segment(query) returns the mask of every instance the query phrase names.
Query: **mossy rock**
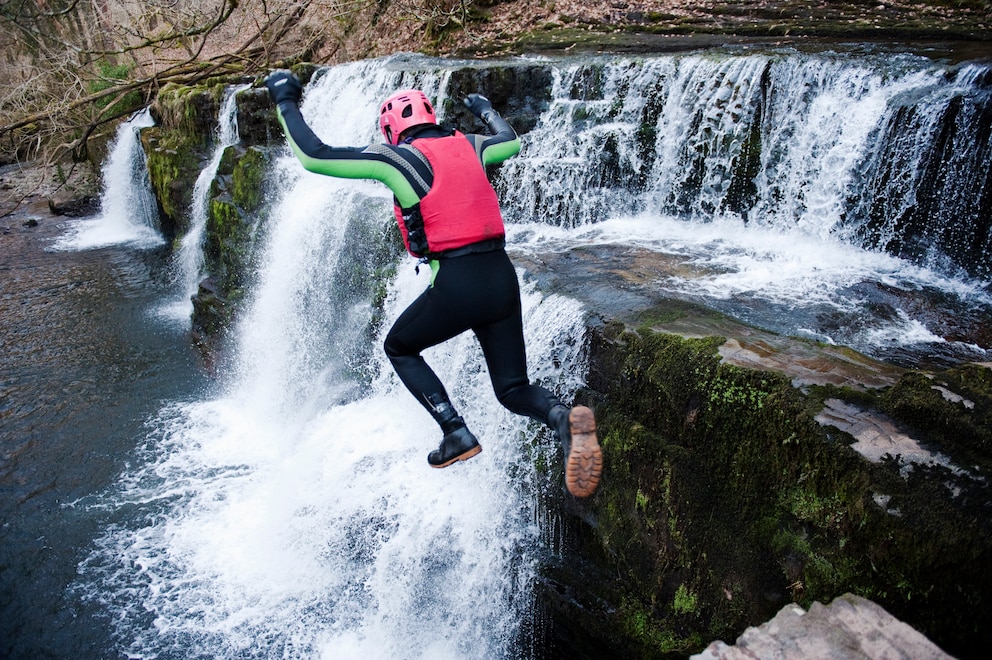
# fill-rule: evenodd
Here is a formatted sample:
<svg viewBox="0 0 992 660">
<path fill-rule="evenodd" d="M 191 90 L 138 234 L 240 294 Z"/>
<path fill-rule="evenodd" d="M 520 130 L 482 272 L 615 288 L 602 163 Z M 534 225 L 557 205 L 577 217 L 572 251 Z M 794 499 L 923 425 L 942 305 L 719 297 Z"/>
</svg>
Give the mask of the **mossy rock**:
<svg viewBox="0 0 992 660">
<path fill-rule="evenodd" d="M 548 569 L 557 584 L 567 585 L 573 596 L 565 601 L 556 598 L 557 618 L 582 620 L 587 612 L 576 604 L 601 602 L 601 623 L 582 623 L 590 649 L 605 643 L 628 658 L 685 657 L 714 639 L 734 640 L 747 626 L 762 624 L 790 600 L 808 606 L 849 592 L 871 598 L 951 652 L 967 656 L 990 642 L 985 626 L 992 584 L 983 567 L 992 549 L 985 509 L 990 502 L 983 482 L 936 467 L 907 471 L 895 460 L 872 465 L 849 447 L 852 437 L 816 421 L 823 393 L 806 394 L 781 375 L 722 363 L 717 351 L 722 337 L 692 339 L 608 322 L 593 333 L 589 389 L 579 397 L 595 406 L 606 463 L 601 488 L 591 500 L 580 505 L 562 562 Z M 948 400 L 931 386 L 944 382 L 969 395 L 977 422 L 985 419 L 988 372 L 971 367 L 925 378 L 925 390 L 912 374 L 890 389 L 860 398 L 874 398 L 896 411 L 911 391 L 934 411 L 922 414 L 938 428 L 969 436 L 968 451 L 983 453 L 984 433 L 936 413 Z"/>
<path fill-rule="evenodd" d="M 165 131 L 177 131 L 186 135 L 188 139 L 198 141 L 202 147 L 208 146 L 216 123 L 223 94 L 224 86 L 214 85 L 182 86 L 168 83 L 159 92 L 151 108 L 152 115 L 157 125 Z"/>
<path fill-rule="evenodd" d="M 252 213 L 259 209 L 264 198 L 264 181 L 266 168 L 269 163 L 268 152 L 255 148 L 248 148 L 235 164 L 231 172 L 231 196 L 234 203 L 247 213 Z"/>
<path fill-rule="evenodd" d="M 920 372 L 910 373 L 882 397 L 881 408 L 925 438 L 951 453 L 959 464 L 980 467 L 985 474 L 992 470 L 992 369 L 976 364 L 966 364 L 937 374 Z"/>
<path fill-rule="evenodd" d="M 447 97 L 444 108 L 446 117 L 465 131 L 474 132 L 485 130 L 480 122 L 462 105 L 461 100 L 471 93 L 481 93 L 491 101 L 494 107 L 514 128 L 521 135 L 533 129 L 542 113 L 547 107 L 551 97 L 552 69 L 547 66 L 527 64 L 479 67 L 471 66 L 452 70 L 447 89 Z"/>
<path fill-rule="evenodd" d="M 163 219 L 163 233 L 170 237 L 180 235 L 189 230 L 189 210 L 196 181 L 204 161 L 200 140 L 195 136 L 176 130 L 170 131 L 156 126 L 141 130 L 141 137 L 151 184 Z"/>
<path fill-rule="evenodd" d="M 189 211 L 197 178 L 209 158 L 216 137 L 217 119 L 222 101 L 230 85 L 244 81 L 238 77 L 223 77 L 211 79 L 197 86 L 164 85 L 150 108 L 156 125 L 142 130 L 141 137 L 147 161 L 151 183 L 163 217 L 163 232 L 171 238 L 189 231 Z"/>
<path fill-rule="evenodd" d="M 263 146 L 286 142 L 281 127 L 278 122 L 276 108 L 265 86 L 258 86 L 240 92 L 236 98 L 239 134 L 242 144 L 246 146 Z"/>
<path fill-rule="evenodd" d="M 226 300 L 238 300 L 249 278 L 253 243 L 255 232 L 255 219 L 245 214 L 243 210 L 228 198 L 215 198 L 210 200 L 206 230 L 206 236 L 204 252 L 207 259 L 207 270 L 217 280 L 219 291 Z"/>
</svg>

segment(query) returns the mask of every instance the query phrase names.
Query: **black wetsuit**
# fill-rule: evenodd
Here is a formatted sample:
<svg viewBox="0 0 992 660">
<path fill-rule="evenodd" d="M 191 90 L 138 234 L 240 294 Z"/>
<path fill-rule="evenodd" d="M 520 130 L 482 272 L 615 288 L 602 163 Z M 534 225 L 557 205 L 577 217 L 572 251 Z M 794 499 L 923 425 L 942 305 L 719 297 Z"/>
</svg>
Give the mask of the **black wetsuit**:
<svg viewBox="0 0 992 660">
<path fill-rule="evenodd" d="M 449 400 L 441 382 L 421 355 L 422 351 L 472 329 L 483 350 L 497 399 L 511 411 L 548 424 L 551 408 L 562 403 L 548 390 L 528 381 L 519 288 L 514 267 L 499 241 L 485 251 L 431 259 L 432 277 L 430 286 L 398 318 L 386 337 L 384 348 L 401 381 L 437 420 L 438 404 Z M 375 179 L 389 186 L 400 208 L 413 207 L 430 191 L 434 176 L 428 161 L 407 142 L 413 139 L 451 136 L 451 132 L 433 125 L 420 129 L 398 146 L 380 144 L 363 147 L 334 147 L 324 144 L 308 127 L 295 103 L 285 100 L 278 105 L 280 118 L 291 147 L 307 170 L 332 176 Z M 519 152 L 519 140 L 510 125 L 495 113 L 487 114 L 491 136 L 466 134 L 482 165 L 507 159 Z"/>
</svg>

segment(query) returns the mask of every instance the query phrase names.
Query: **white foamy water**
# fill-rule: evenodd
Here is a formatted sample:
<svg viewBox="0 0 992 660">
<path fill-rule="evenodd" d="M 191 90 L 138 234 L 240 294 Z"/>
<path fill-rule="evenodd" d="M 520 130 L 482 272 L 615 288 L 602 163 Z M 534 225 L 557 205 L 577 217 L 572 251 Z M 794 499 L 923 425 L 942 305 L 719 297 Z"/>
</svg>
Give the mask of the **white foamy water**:
<svg viewBox="0 0 992 660">
<path fill-rule="evenodd" d="M 939 302 L 916 306 L 938 311 L 946 304 L 962 310 L 992 308 L 992 293 L 986 280 L 970 278 L 933 256 L 913 261 L 884 252 L 882 246 L 912 239 L 895 235 L 899 223 L 921 203 L 914 195 L 925 175 L 922 155 L 932 148 L 940 118 L 955 99 L 976 97 L 974 67 L 965 67 L 958 76 L 913 57 L 852 58 L 841 55 L 756 54 L 733 57 L 709 53 L 630 60 L 576 61 L 554 68 L 552 98 L 533 131 L 523 136 L 522 153 L 501 167 L 499 189 L 513 228 L 513 249 L 532 254 L 560 254 L 574 248 L 602 244 L 636 246 L 678 259 L 678 273 L 658 272 L 657 290 L 712 305 L 747 321 L 785 333 L 812 336 L 867 351 L 942 342 L 944 319 L 919 317 L 919 311 L 902 303 L 923 293 Z M 948 175 L 961 179 L 953 193 L 975 194 L 960 172 L 982 173 L 974 161 L 984 148 L 961 137 Z M 980 219 L 935 217 L 926 235 L 960 234 L 962 244 L 971 239 L 966 228 Z M 903 114 L 911 111 L 919 134 L 896 135 L 907 144 L 896 151 L 884 149 Z M 891 218 L 877 228 L 869 216 L 884 204 L 892 206 Z M 871 319 L 879 295 L 893 308 L 890 315 Z M 986 348 L 961 345 L 963 353 L 986 356 Z M 837 325 L 838 313 L 846 317 L 841 327 L 819 328 L 811 324 Z M 928 240 L 928 253 L 940 253 L 936 240 Z M 751 169 L 746 180 L 740 175 L 746 161 Z"/>
<path fill-rule="evenodd" d="M 120 126 L 103 167 L 104 184 L 100 199 L 101 211 L 98 217 L 73 222 L 67 233 L 52 245 L 54 250 L 84 250 L 120 244 L 132 244 L 139 249 L 163 245 L 164 240 L 158 230 L 158 214 L 156 202 L 152 192 L 139 135 L 139 129 L 155 125 L 147 109 L 130 118 Z"/>
<path fill-rule="evenodd" d="M 441 439 L 435 423 L 399 382 L 379 347 L 390 322 L 427 286 L 427 271 L 405 261 L 391 284 L 373 358 L 364 375 L 351 373 L 346 360 L 372 314 L 370 303 L 338 295 L 334 276 L 349 223 L 360 217 L 389 223 L 389 192 L 370 183 L 337 181 L 305 172 L 287 155 L 272 172 L 284 194 L 275 204 L 265 240 L 264 264 L 250 307 L 239 330 L 238 359 L 224 393 L 214 399 L 170 405 L 149 423 L 149 439 L 137 464 L 97 506 L 113 511 L 119 522 L 108 528 L 81 569 L 83 597 L 105 601 L 124 649 L 135 657 L 453 658 L 515 656 L 530 597 L 540 534 L 534 523 L 535 492 L 548 486 L 535 471 L 533 452 L 557 456 L 558 449 L 547 442 L 532 446 L 538 426 L 503 410 L 495 400 L 480 350 L 470 334 L 425 353 L 483 446 L 483 453 L 469 462 L 441 470 L 430 469 L 425 456 Z M 574 301 L 525 288 L 523 302 L 532 378 L 568 396 L 584 379 L 584 310 Z M 307 92 L 305 111 L 336 116 L 335 131 L 357 145 L 367 138 L 374 104 L 347 120 L 349 107 L 374 103 L 397 84 L 394 74 L 353 93 L 345 92 L 358 66 L 335 69 Z"/>
<path fill-rule="evenodd" d="M 538 552 L 532 490 L 541 487 L 527 449 L 536 429 L 499 408 L 491 392 L 480 352 L 468 336 L 429 354 L 485 449 L 469 463 L 433 471 L 425 459 L 440 437 L 428 415 L 381 364 L 383 375 L 358 399 L 330 407 L 306 419 L 274 417 L 241 390 L 221 399 L 175 406 L 153 421 L 153 439 L 147 448 L 149 464 L 130 475 L 108 505 L 124 512 L 137 509 L 142 515 L 106 532 L 83 571 L 98 593 L 110 594 L 108 606 L 121 617 L 119 635 L 133 655 L 178 654 L 182 655 L 389 658 L 504 657 L 511 653 L 529 602 L 528 590 Z M 547 368 L 555 359 L 581 370 L 581 349 L 570 342 L 581 333 L 583 313 L 574 302 L 527 293 L 526 319 L 536 377 L 574 387 L 575 375 Z M 397 302 L 418 292 L 423 283 L 409 277 L 394 294 Z M 272 397 L 280 399 L 279 380 L 272 380 Z"/>
<path fill-rule="evenodd" d="M 849 297 L 847 287 L 862 282 L 875 282 L 908 290 L 933 287 L 980 304 L 992 304 L 992 299 L 981 281 L 955 279 L 884 253 L 867 251 L 833 237 L 763 226 L 743 227 L 736 220 L 720 219 L 705 223 L 691 223 L 670 216 L 645 214 L 634 217 L 620 217 L 570 230 L 539 224 L 517 224 L 510 229 L 513 248 L 525 253 L 557 252 L 569 248 L 594 245 L 629 245 L 680 257 L 690 276 L 659 275 L 658 285 L 666 290 L 712 301 L 748 296 L 796 307 L 826 305 L 845 310 L 856 310 L 862 301 Z"/>
<path fill-rule="evenodd" d="M 943 296 L 964 309 L 992 309 L 992 295 L 983 281 L 950 277 L 884 253 L 867 251 L 834 237 L 758 225 L 743 227 L 734 220 L 721 219 L 706 223 L 692 223 L 669 216 L 646 214 L 635 217 L 621 217 L 571 230 L 539 224 L 514 225 L 509 232 L 512 249 L 522 254 L 545 255 L 582 247 L 609 246 L 642 248 L 679 261 L 676 270 L 666 263 L 659 267 L 654 283 L 657 291 L 714 307 L 753 324 L 785 334 L 807 337 L 828 343 L 854 346 L 867 353 L 907 349 L 924 350 L 935 345 L 974 360 L 988 359 L 989 349 L 974 344 L 948 341 L 941 335 L 947 319 L 916 316 L 921 296 Z M 891 315 L 874 316 L 867 311 L 877 300 L 879 287 L 891 295 L 884 304 L 894 306 Z M 829 327 L 821 326 L 822 319 L 843 319 Z"/>
</svg>

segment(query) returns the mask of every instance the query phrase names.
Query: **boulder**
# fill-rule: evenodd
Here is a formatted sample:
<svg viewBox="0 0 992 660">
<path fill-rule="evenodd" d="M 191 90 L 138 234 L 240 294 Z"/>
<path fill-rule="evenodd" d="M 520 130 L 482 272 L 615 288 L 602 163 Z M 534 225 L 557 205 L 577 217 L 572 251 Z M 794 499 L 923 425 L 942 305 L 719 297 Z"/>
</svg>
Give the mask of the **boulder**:
<svg viewBox="0 0 992 660">
<path fill-rule="evenodd" d="M 872 601 L 850 594 L 845 594 L 827 605 L 814 602 L 808 611 L 794 604 L 785 607 L 771 620 L 757 627 L 749 627 L 732 646 L 720 641 L 713 642 L 703 652 L 691 656 L 692 660 L 753 660 L 757 658 L 775 658 L 779 660 L 808 660 L 812 658 L 846 660 L 889 658 L 913 658 L 917 660 L 950 660 L 951 658 L 928 639 Z"/>
</svg>

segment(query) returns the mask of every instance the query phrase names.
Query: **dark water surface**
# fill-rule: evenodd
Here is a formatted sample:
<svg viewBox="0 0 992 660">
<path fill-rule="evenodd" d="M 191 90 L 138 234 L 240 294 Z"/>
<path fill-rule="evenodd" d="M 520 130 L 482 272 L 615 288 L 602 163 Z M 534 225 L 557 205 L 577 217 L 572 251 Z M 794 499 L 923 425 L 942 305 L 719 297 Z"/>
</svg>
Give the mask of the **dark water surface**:
<svg viewBox="0 0 992 660">
<path fill-rule="evenodd" d="M 108 513 L 76 503 L 111 486 L 142 440 L 145 422 L 167 401 L 188 398 L 208 387 L 188 336 L 188 324 L 156 317 L 154 307 L 168 297 L 166 250 L 139 251 L 125 246 L 81 252 L 54 252 L 45 250 L 70 221 L 53 218 L 44 211 L 0 219 L 0 477 L 0 658 L 115 658 L 109 625 L 94 603 L 83 603 L 71 589 L 79 562 L 85 558 Z M 36 217 L 37 227 L 24 224 Z"/>
</svg>

